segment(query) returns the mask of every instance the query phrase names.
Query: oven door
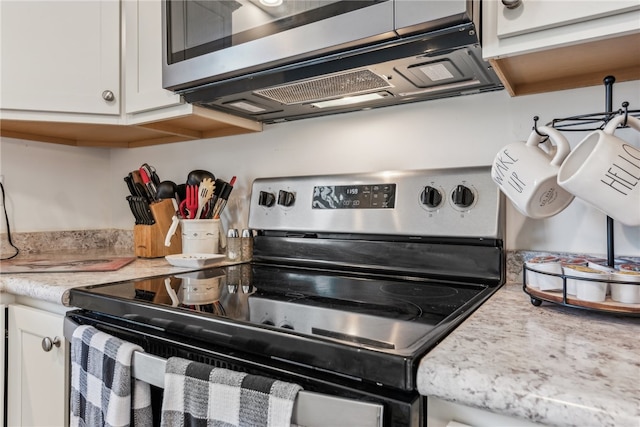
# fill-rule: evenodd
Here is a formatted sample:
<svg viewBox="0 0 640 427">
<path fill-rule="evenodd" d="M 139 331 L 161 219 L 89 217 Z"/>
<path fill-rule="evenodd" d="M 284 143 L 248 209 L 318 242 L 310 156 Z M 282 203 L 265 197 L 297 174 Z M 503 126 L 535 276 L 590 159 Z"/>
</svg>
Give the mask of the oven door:
<svg viewBox="0 0 640 427">
<path fill-rule="evenodd" d="M 178 90 L 192 85 L 205 83 L 265 69 L 352 47 L 394 38 L 394 2 L 390 0 L 311 0 L 307 1 L 277 0 L 164 0 L 162 13 L 163 19 L 163 87 Z"/>
<path fill-rule="evenodd" d="M 399 393 L 395 391 L 384 391 L 376 394 L 367 389 L 335 383 L 329 383 L 321 378 L 313 378 L 307 374 L 291 369 L 285 371 L 276 361 L 268 362 L 253 360 L 236 352 L 227 353 L 222 349 L 198 345 L 185 339 L 178 341 L 176 337 L 168 337 L 150 328 L 133 327 L 125 321 L 91 312 L 76 310 L 67 313 L 64 325 L 64 334 L 69 344 L 72 340 L 73 332 L 79 325 L 91 325 L 104 332 L 139 345 L 145 349 L 145 353 L 135 352 L 133 362 L 133 376 L 152 385 L 154 423 L 159 425 L 166 358 L 174 356 L 194 360 L 214 366 L 298 383 L 305 389 L 298 394 L 293 410 L 292 423 L 309 427 L 370 426 L 422 426 L 421 414 L 426 403 L 424 398 L 413 394 Z"/>
</svg>

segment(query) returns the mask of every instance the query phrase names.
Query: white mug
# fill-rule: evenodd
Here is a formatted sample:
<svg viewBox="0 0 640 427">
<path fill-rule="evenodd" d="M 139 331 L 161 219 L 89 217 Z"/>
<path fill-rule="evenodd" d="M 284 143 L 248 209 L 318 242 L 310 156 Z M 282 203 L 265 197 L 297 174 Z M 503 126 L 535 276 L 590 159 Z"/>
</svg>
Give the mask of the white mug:
<svg viewBox="0 0 640 427">
<path fill-rule="evenodd" d="M 591 133 L 580 142 L 563 163 L 558 174 L 558 183 L 565 189 L 606 214 L 610 217 L 626 225 L 635 226 L 640 225 L 640 149 L 613 135 L 616 128 L 625 120 L 625 116 L 619 115 L 608 123 L 603 131 L 597 130 Z M 640 120 L 631 116 L 627 116 L 627 124 L 640 132 Z"/>
<path fill-rule="evenodd" d="M 557 182 L 557 174 L 560 165 L 570 152 L 570 147 L 568 142 L 560 132 L 550 127 L 542 126 L 537 130 L 548 136 L 554 147 L 546 146 L 544 150 L 539 144 L 545 139 L 535 131 L 531 133 L 526 143 L 518 142 L 507 145 L 500 150 L 493 161 L 491 173 L 494 181 L 522 214 L 535 219 L 550 217 L 560 212 L 573 201 L 573 195 L 561 188 Z"/>
</svg>

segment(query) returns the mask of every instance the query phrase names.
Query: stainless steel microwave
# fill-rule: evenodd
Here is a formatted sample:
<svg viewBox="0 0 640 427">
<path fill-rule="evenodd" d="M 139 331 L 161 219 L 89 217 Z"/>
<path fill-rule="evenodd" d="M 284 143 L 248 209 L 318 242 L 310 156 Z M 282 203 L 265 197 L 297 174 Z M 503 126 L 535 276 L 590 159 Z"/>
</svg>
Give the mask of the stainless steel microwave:
<svg viewBox="0 0 640 427">
<path fill-rule="evenodd" d="M 464 91 L 501 89 L 499 81 L 489 66 L 482 61 L 479 49 L 480 1 L 467 0 L 163 0 L 163 87 L 182 93 L 188 101 L 211 108 L 227 110 L 266 121 L 289 117 L 313 115 L 323 108 L 312 105 L 321 101 L 334 100 L 345 96 L 378 94 L 381 105 L 419 98 L 421 90 L 426 96 Z M 278 93 L 258 91 L 296 82 L 304 82 L 346 71 L 356 71 L 332 82 L 313 82 L 319 93 L 312 87 L 293 88 L 295 92 L 313 92 L 292 98 Z M 365 71 L 366 66 L 385 62 L 402 75 L 393 81 L 391 73 L 382 69 Z M 428 57 L 434 61 L 425 68 L 427 61 L 415 60 L 421 57 Z M 411 86 L 402 85 L 402 79 L 412 82 Z M 358 87 L 349 87 L 355 81 Z"/>
</svg>

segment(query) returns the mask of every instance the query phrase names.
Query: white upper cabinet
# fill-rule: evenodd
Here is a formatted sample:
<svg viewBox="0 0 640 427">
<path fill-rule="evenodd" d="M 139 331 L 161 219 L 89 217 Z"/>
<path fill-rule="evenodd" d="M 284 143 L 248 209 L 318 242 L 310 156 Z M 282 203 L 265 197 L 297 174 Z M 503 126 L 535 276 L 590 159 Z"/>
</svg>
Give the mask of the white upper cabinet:
<svg viewBox="0 0 640 427">
<path fill-rule="evenodd" d="M 151 1 L 123 0 L 123 12 L 126 38 L 125 43 L 125 85 L 126 91 L 125 112 L 129 114 L 137 113 L 180 104 L 181 100 L 180 96 L 162 88 L 162 29 L 161 6 L 160 0 Z"/>
<path fill-rule="evenodd" d="M 504 39 L 520 35 L 537 33 L 541 31 L 557 28 L 607 17 L 640 9 L 640 2 L 636 0 L 619 0 L 597 1 L 571 0 L 521 0 L 514 4 L 513 8 L 509 8 L 503 5 L 499 6 L 497 15 L 496 32 L 498 39 Z M 566 28 L 560 32 L 571 33 Z"/>
<path fill-rule="evenodd" d="M 0 76 L 0 136 L 79 146 L 136 147 L 225 136 L 261 131 L 262 123 L 183 103 L 180 96 L 162 88 L 162 37 L 161 0 L 27 0 L 0 0 L 1 47 Z"/>
<path fill-rule="evenodd" d="M 605 1 L 577 0 L 489 0 L 483 2 L 483 25 L 482 39 L 483 57 L 490 62 L 511 94 L 516 95 L 536 93 L 602 84 L 603 78 L 611 74 L 619 81 L 640 79 L 640 56 L 637 51 L 640 44 L 640 0 L 609 0 Z"/>
<path fill-rule="evenodd" d="M 1 36 L 1 64 L 0 105 L 6 118 L 7 110 L 113 115 L 118 117 L 120 109 L 120 2 L 116 0 L 88 1 L 34 1 L 4 0 L 0 2 Z"/>
</svg>

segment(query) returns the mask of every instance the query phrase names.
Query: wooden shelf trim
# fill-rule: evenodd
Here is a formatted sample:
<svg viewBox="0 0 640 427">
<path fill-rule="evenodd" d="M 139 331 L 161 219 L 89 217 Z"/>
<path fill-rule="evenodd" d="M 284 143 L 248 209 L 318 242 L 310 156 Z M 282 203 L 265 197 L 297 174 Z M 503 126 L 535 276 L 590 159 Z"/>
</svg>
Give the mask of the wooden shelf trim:
<svg viewBox="0 0 640 427">
<path fill-rule="evenodd" d="M 262 131 L 262 123 L 194 106 L 192 113 L 167 119 L 142 124 L 132 125 L 98 124 L 76 123 L 4 119 L 0 120 L 0 136 L 28 140 L 76 146 L 123 148 L 139 147 L 242 134 Z"/>
<path fill-rule="evenodd" d="M 511 96 L 515 96 L 548 92 L 590 86 L 601 85 L 605 75 L 614 75 L 617 82 L 636 80 L 640 79 L 640 33 L 626 36 L 520 55 L 490 59 L 490 62 Z"/>
</svg>

